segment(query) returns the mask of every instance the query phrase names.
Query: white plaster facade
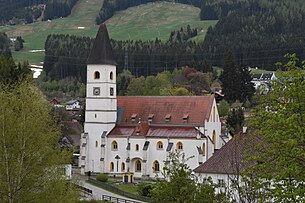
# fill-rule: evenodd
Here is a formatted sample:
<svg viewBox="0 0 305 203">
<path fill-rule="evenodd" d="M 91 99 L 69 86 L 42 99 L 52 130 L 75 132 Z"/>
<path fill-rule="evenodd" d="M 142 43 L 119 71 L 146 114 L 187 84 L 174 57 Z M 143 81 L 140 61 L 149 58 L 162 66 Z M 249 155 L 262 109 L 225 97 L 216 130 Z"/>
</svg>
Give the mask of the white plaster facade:
<svg viewBox="0 0 305 203">
<path fill-rule="evenodd" d="M 110 146 L 106 148 L 108 168 L 106 168 L 105 173 L 116 174 L 129 171 L 134 173 L 134 177 L 140 177 L 145 176 L 154 178 L 158 174 L 159 174 L 164 166 L 164 162 L 168 159 L 169 152 L 180 151 L 184 153 L 186 158 L 191 157 L 187 163 L 192 169 L 196 167 L 207 159 L 207 153 L 203 154 L 199 154 L 196 146 L 200 147 L 204 144 L 206 145 L 206 138 L 192 139 L 176 139 L 172 138 L 168 139 L 160 138 L 155 138 L 145 139 L 144 137 L 140 138 L 129 138 L 130 150 L 127 150 L 127 138 L 112 137 L 107 139 L 107 145 Z M 139 171 L 136 170 L 136 161 L 139 160 L 141 164 L 141 170 Z M 149 146 L 147 151 L 143 150 L 143 147 L 146 141 L 150 141 Z M 118 144 L 118 150 L 113 150 L 111 146 L 114 141 Z M 183 144 L 183 149 L 178 151 L 177 147 L 177 143 L 179 142 Z M 173 148 L 169 151 L 167 151 L 167 147 L 169 142 L 173 143 Z M 154 170 L 155 166 L 154 165 L 157 161 L 159 164 L 159 171 Z M 162 142 L 164 148 L 158 148 L 157 143 Z M 120 160 L 115 159 L 116 155 L 120 155 Z M 114 165 L 113 171 L 111 169 L 111 161 Z M 125 169 L 122 169 L 122 163 L 126 164 L 125 165 Z M 137 144 L 139 146 L 139 150 L 135 149 Z M 129 158 L 131 162 L 125 162 Z"/>
<path fill-rule="evenodd" d="M 87 69 L 86 109 L 85 117 L 84 132 L 81 137 L 79 165 L 83 174 L 89 171 L 97 173 L 120 174 L 124 172 L 133 172 L 135 177 L 155 177 L 157 171 L 152 168 L 156 167 L 155 163 L 159 162 L 159 171 L 161 171 L 170 151 L 179 150 L 185 154 L 185 157 L 192 157 L 187 163 L 192 170 L 212 156 L 215 150 L 220 148 L 224 145 L 224 141 L 221 137 L 221 124 L 214 96 L 208 97 L 209 102 L 201 108 L 208 108 L 206 115 L 202 115 L 201 119 L 201 123 L 183 123 L 182 119 L 180 124 L 169 124 L 165 121 L 160 125 L 175 127 L 178 129 L 185 127 L 192 128 L 196 136 L 186 137 L 182 136 L 178 137 L 165 135 L 148 137 L 149 136 L 125 136 L 109 134 L 118 123 L 118 114 L 116 90 L 116 66 L 104 64 L 88 64 Z M 177 142 L 182 143 L 184 149 L 177 149 Z M 162 142 L 163 148 L 157 148 L 157 142 Z M 145 143 L 149 142 L 148 149 L 143 149 Z M 173 145 L 171 149 L 167 151 L 169 143 Z M 115 140 L 117 147 L 112 147 Z M 198 99 L 194 96 L 194 100 Z"/>
<path fill-rule="evenodd" d="M 84 128 L 84 132 L 81 138 L 81 145 L 79 165 L 81 166 L 81 172 L 84 173 L 88 171 L 99 172 L 104 171 L 104 161 L 101 159 L 105 157 L 105 148 L 100 146 L 105 145 L 105 136 L 115 125 L 117 113 L 116 88 L 116 66 L 112 65 L 87 65 L 87 78 L 86 101 L 85 123 Z M 93 91 L 99 88 L 99 92 L 95 92 Z M 113 94 L 110 93 L 110 87 L 113 91 Z"/>
</svg>

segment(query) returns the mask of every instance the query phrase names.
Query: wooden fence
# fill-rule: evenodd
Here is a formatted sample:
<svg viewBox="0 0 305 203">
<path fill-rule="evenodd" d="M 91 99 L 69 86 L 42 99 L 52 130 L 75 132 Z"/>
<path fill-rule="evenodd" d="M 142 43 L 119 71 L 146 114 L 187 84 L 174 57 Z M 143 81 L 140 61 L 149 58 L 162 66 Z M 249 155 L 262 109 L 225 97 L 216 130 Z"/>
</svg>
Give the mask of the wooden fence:
<svg viewBox="0 0 305 203">
<path fill-rule="evenodd" d="M 115 197 L 106 195 L 102 195 L 102 200 L 105 200 L 110 202 L 119 203 L 141 203 L 133 200 L 130 200 L 122 198 Z"/>
</svg>

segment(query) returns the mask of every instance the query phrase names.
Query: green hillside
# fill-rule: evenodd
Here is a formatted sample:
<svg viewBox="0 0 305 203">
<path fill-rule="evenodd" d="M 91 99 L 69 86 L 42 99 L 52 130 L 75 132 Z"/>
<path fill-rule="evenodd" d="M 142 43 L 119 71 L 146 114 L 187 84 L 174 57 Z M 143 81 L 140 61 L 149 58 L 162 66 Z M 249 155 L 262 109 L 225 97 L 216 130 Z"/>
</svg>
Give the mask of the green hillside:
<svg viewBox="0 0 305 203">
<path fill-rule="evenodd" d="M 200 21 L 199 16 L 200 9 L 187 5 L 162 2 L 160 3 L 152 3 L 138 6 L 119 12 L 112 18 L 106 21 L 110 34 L 111 39 L 124 40 L 130 39 L 135 40 L 152 40 L 157 37 L 163 40 L 167 40 L 171 31 L 180 29 L 180 27 L 189 24 L 193 27 L 203 28 L 196 40 L 203 40 L 205 32 L 210 25 L 214 25 L 217 21 Z M 44 45 L 46 38 L 49 34 L 67 34 L 94 37 L 97 31 L 98 27 L 95 23 L 95 18 L 102 4 L 102 0 L 80 0 L 74 7 L 70 16 L 65 18 L 52 20 L 51 23 L 47 21 L 24 25 L 0 27 L 0 32 L 6 32 L 10 37 L 21 36 L 25 39 L 24 48 L 21 52 L 13 52 L 13 56 L 16 61 L 28 60 L 32 64 L 40 64 L 44 57 L 44 52 L 32 50 L 40 50 L 44 49 Z"/>
<path fill-rule="evenodd" d="M 49 34 L 68 34 L 88 36 L 94 36 L 98 27 L 95 24 L 95 20 L 96 14 L 102 4 L 103 0 L 80 0 L 77 4 L 72 11 L 72 13 L 69 17 L 58 19 L 53 20 L 50 22 L 46 21 L 42 21 L 30 24 L 23 25 L 11 26 L 0 27 L 0 32 L 6 32 L 8 36 L 12 37 L 17 36 L 22 36 L 25 40 L 24 47 L 23 51 L 17 52 L 12 52 L 14 59 L 18 61 L 28 60 L 31 64 L 35 64 L 39 65 L 44 59 L 44 52 L 30 52 L 33 50 L 40 50 L 44 49 L 44 45 L 46 38 Z M 79 29 L 79 27 L 84 27 L 84 29 Z"/>
<path fill-rule="evenodd" d="M 156 3 L 151 3 L 145 4 L 125 10 L 118 12 L 115 16 L 105 22 L 109 28 L 111 37 L 115 39 L 120 39 L 125 40 L 132 39 L 153 40 L 157 37 L 162 40 L 168 40 L 170 32 L 175 30 L 179 30 L 183 25 L 184 27 L 188 24 L 193 28 L 202 28 L 202 31 L 197 38 L 201 38 L 203 40 L 204 35 L 208 27 L 215 24 L 218 21 L 200 21 L 199 15 L 200 9 L 189 5 L 166 2 L 160 2 Z"/>
</svg>

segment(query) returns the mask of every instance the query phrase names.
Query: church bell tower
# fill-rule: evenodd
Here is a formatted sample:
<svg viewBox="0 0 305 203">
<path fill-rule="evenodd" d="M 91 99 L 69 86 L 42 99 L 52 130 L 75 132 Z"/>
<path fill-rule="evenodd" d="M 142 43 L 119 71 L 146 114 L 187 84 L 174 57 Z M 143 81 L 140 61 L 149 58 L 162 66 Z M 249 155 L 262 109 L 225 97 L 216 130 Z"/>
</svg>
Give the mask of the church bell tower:
<svg viewBox="0 0 305 203">
<path fill-rule="evenodd" d="M 84 173 L 89 171 L 101 173 L 105 171 L 105 141 L 107 133 L 115 126 L 117 115 L 116 83 L 116 63 L 114 60 L 113 51 L 110 42 L 107 29 L 105 24 L 102 24 L 99 29 L 89 56 L 87 63 L 87 76 L 86 99 L 86 108 L 85 117 L 84 132 L 81 137 L 81 144 L 79 164 L 81 168 L 81 172 Z"/>
</svg>

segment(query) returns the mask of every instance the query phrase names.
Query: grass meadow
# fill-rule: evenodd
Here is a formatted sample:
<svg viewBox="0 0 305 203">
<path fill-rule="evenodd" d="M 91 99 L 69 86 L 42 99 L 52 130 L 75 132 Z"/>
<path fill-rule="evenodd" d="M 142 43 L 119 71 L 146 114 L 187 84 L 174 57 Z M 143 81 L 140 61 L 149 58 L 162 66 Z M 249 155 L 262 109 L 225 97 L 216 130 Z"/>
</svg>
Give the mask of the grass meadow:
<svg viewBox="0 0 305 203">
<path fill-rule="evenodd" d="M 197 41 L 203 40 L 208 27 L 215 25 L 217 21 L 200 21 L 199 15 L 200 9 L 193 6 L 168 2 L 159 2 L 157 3 L 150 3 L 130 8 L 126 10 L 118 12 L 110 19 L 106 21 L 110 37 L 117 40 L 153 40 L 157 37 L 164 41 L 168 39 L 171 31 L 180 29 L 180 27 L 190 24 L 192 28 L 201 28 L 198 36 L 193 39 Z M 44 58 L 44 52 L 40 51 L 36 52 L 29 52 L 33 50 L 43 50 L 46 38 L 50 34 L 65 34 L 83 36 L 95 37 L 98 27 L 95 23 L 95 19 L 101 7 L 103 0 L 80 0 L 74 7 L 71 15 L 65 18 L 61 18 L 50 21 L 41 21 L 26 25 L 6 26 L 0 27 L 0 32 L 6 32 L 9 37 L 22 36 L 25 41 L 23 50 L 18 52 L 12 52 L 16 62 L 28 60 L 30 64 L 40 65 Z"/>
</svg>

